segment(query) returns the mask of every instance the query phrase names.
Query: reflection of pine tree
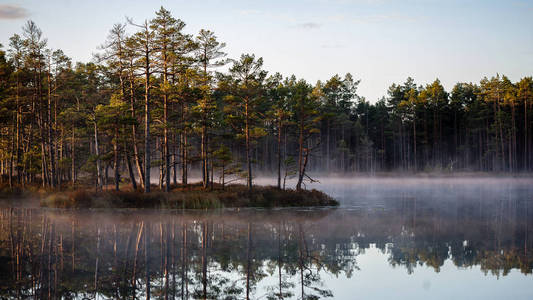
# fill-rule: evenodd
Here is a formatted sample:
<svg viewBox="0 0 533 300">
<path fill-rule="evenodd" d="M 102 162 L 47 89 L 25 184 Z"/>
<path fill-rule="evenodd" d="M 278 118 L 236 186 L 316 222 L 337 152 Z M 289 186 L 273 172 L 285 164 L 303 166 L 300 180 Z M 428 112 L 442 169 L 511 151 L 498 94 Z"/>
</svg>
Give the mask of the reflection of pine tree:
<svg viewBox="0 0 533 300">
<path fill-rule="evenodd" d="M 488 275 L 505 276 L 514 269 L 530 275 L 533 265 L 531 230 L 531 210 L 527 201 L 517 200 L 489 202 L 475 203 L 456 200 L 439 204 L 440 211 L 435 210 L 435 205 L 419 199 L 415 210 L 411 197 L 400 201 L 386 202 L 387 210 L 375 212 L 334 213 L 330 211 L 261 213 L 253 212 L 203 214 L 195 212 L 177 215 L 173 213 L 128 215 L 124 213 L 109 213 L 40 211 L 32 209 L 0 209 L 0 236 L 0 252 L 5 263 L 0 264 L 0 298 L 31 298 L 35 295 L 54 295 L 66 298 L 95 297 L 95 276 L 98 296 L 109 298 L 147 298 L 147 288 L 152 298 L 176 297 L 242 299 L 248 293 L 250 298 L 277 299 L 281 296 L 313 299 L 331 296 L 323 274 L 350 277 L 357 269 L 356 258 L 372 247 L 379 249 L 393 267 L 400 267 L 409 273 L 416 272 L 416 266 L 425 265 L 438 272 L 446 260 L 463 269 L 477 266 Z M 263 289 L 266 276 L 274 281 Z M 416 225 L 413 218 L 417 214 Z"/>
</svg>

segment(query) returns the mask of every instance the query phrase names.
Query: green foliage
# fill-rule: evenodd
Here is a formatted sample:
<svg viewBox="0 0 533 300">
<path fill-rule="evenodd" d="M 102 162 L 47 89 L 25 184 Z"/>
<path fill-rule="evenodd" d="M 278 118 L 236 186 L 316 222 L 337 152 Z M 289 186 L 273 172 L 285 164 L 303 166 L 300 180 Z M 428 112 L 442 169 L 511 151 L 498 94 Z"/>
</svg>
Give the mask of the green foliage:
<svg viewBox="0 0 533 300">
<path fill-rule="evenodd" d="M 141 24 L 115 24 L 92 62 L 75 64 L 60 50 L 49 50 L 45 36 L 33 21 L 27 21 L 21 32 L 10 37 L 7 49 L 0 48 L 0 158 L 3 174 L 12 184 L 39 184 L 56 188 L 68 182 L 94 182 L 96 174 L 95 124 L 98 132 L 100 161 L 109 166 L 112 160 L 117 166 L 117 173 L 128 173 L 130 182 L 136 181 L 145 166 L 159 167 L 164 176 L 181 171 L 185 182 L 188 170 L 201 168 L 205 175 L 218 167 L 218 173 L 238 177 L 245 171 L 251 187 L 252 169 L 267 172 L 277 171 L 279 163 L 290 157 L 297 157 L 297 168 L 284 163 L 286 177 L 295 169 L 302 173 L 299 180 L 308 179 L 306 172 L 368 172 L 397 170 L 417 172 L 426 170 L 531 171 L 533 164 L 533 79 L 527 76 L 516 82 L 498 74 L 475 83 L 458 83 L 448 93 L 438 78 L 426 85 L 419 85 L 410 77 L 403 83 L 394 83 L 388 88 L 386 96 L 374 103 L 357 94 L 360 81 L 348 73 L 311 84 L 294 76 L 285 77 L 276 72 L 267 77 L 263 59 L 252 54 L 243 54 L 237 59 L 228 59 L 224 50 L 226 46 L 212 31 L 202 29 L 196 35 L 185 33 L 185 22 L 173 16 L 171 12 L 161 7 L 152 18 Z M 216 69 L 231 62 L 227 69 Z M 146 106 L 151 112 L 145 116 Z"/>
</svg>

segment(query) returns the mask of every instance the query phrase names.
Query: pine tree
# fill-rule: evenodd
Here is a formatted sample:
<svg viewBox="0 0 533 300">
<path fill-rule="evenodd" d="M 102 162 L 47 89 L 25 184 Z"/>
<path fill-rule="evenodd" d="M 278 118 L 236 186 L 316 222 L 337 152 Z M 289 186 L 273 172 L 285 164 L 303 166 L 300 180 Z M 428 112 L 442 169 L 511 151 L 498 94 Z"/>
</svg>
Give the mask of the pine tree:
<svg viewBox="0 0 533 300">
<path fill-rule="evenodd" d="M 151 78 L 154 72 L 153 65 L 154 53 L 157 51 L 155 43 L 155 33 L 147 20 L 141 24 L 135 24 L 130 19 L 128 23 L 140 29 L 133 36 L 129 38 L 129 43 L 132 51 L 131 54 L 136 58 L 135 65 L 142 72 L 144 79 L 144 193 L 150 193 L 151 150 L 151 140 L 150 136 L 151 120 L 151 112 L 152 100 L 151 91 L 153 86 Z"/>
<path fill-rule="evenodd" d="M 266 78 L 267 72 L 262 69 L 263 59 L 261 58 L 256 59 L 254 55 L 246 54 L 242 54 L 239 61 L 235 61 L 229 72 L 232 77 L 231 82 L 232 94 L 226 99 L 230 107 L 230 112 L 227 117 L 237 130 L 239 136 L 244 137 L 245 143 L 245 152 L 247 171 L 247 186 L 250 192 L 253 187 L 252 160 L 251 153 L 253 145 L 255 139 L 265 135 L 265 132 L 261 125 L 259 112 L 258 109 L 263 99 L 263 82 Z"/>
<path fill-rule="evenodd" d="M 223 66 L 227 61 L 223 58 L 227 55 L 223 51 L 226 43 L 220 43 L 212 31 L 201 29 L 195 41 L 196 45 L 196 59 L 199 63 L 201 78 L 201 83 L 202 97 L 198 100 L 196 108 L 200 113 L 201 117 L 200 126 L 201 124 L 201 143 L 202 179 L 203 187 L 207 188 L 209 181 L 208 159 L 209 145 L 209 130 L 213 123 L 213 117 L 216 106 L 212 98 L 212 77 L 210 69 L 214 67 L 218 67 Z"/>
</svg>

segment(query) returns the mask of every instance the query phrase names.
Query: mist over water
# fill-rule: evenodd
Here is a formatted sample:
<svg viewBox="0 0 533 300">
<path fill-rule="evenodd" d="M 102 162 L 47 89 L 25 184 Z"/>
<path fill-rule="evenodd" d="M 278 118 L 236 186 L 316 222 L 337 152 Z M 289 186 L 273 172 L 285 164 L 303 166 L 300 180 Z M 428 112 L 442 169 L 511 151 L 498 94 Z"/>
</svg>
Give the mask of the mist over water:
<svg viewBox="0 0 533 300">
<path fill-rule="evenodd" d="M 478 200 L 489 201 L 508 199 L 533 199 L 533 177 L 463 177 L 395 177 L 333 177 L 322 176 L 316 178 L 318 182 L 306 184 L 308 189 L 314 188 L 324 191 L 339 201 L 342 208 L 357 207 L 366 208 L 364 207 L 382 206 L 387 201 L 392 201 L 407 198 L 430 202 L 438 206 L 440 202 L 457 200 L 463 202 Z M 257 185 L 276 185 L 276 179 L 263 177 L 254 180 Z M 295 181 L 287 181 L 287 187 L 294 188 Z"/>
<path fill-rule="evenodd" d="M 323 178 L 307 187 L 323 190 L 340 201 L 339 208 L 255 209 L 234 209 L 199 211 L 165 210 L 70 210 L 7 208 L 0 210 L 0 298 L 70 298 L 83 299 L 146 298 L 149 293 L 152 299 L 310 299 L 323 298 L 346 299 L 503 299 L 531 299 L 533 295 L 533 186 L 531 178 L 377 178 Z M 256 178 L 255 184 L 276 184 L 273 178 Z"/>
</svg>

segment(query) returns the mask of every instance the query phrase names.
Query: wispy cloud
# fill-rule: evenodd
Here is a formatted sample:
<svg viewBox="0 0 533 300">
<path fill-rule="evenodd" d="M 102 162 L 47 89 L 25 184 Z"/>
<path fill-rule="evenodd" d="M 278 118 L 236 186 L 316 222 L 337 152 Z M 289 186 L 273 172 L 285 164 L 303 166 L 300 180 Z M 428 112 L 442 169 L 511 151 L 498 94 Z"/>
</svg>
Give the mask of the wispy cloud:
<svg viewBox="0 0 533 300">
<path fill-rule="evenodd" d="M 420 18 L 405 15 L 397 14 L 375 14 L 373 15 L 357 16 L 352 19 L 354 22 L 359 23 L 373 23 L 394 22 L 405 22 L 412 23 L 418 21 Z"/>
<path fill-rule="evenodd" d="M 304 23 L 300 23 L 295 25 L 294 27 L 308 30 L 320 28 L 322 25 L 322 24 L 314 22 L 306 22 Z"/>
<path fill-rule="evenodd" d="M 253 9 L 244 9 L 235 11 L 240 15 L 244 17 L 249 17 L 267 19 L 276 20 L 276 22 L 285 23 L 289 28 L 293 28 L 307 30 L 311 30 L 320 28 L 324 24 L 320 23 L 311 21 L 303 21 L 306 19 L 297 18 L 293 15 L 285 13 L 266 11 L 259 10 Z"/>
<path fill-rule="evenodd" d="M 399 23 L 412 23 L 420 21 L 425 17 L 402 14 L 393 12 L 389 14 L 364 14 L 360 15 L 338 14 L 322 16 L 321 19 L 328 23 L 343 23 L 348 22 L 364 24 L 379 23 L 388 23 L 392 22 Z M 298 27 L 306 27 L 303 25 L 310 24 L 315 24 L 319 26 L 314 27 L 311 25 L 307 27 L 311 28 L 316 28 L 321 26 L 321 23 L 303 23 Z"/>
<path fill-rule="evenodd" d="M 24 8 L 17 5 L 4 4 L 0 4 L 0 19 L 18 19 L 27 17 L 29 15 L 28 10 Z"/>
</svg>

